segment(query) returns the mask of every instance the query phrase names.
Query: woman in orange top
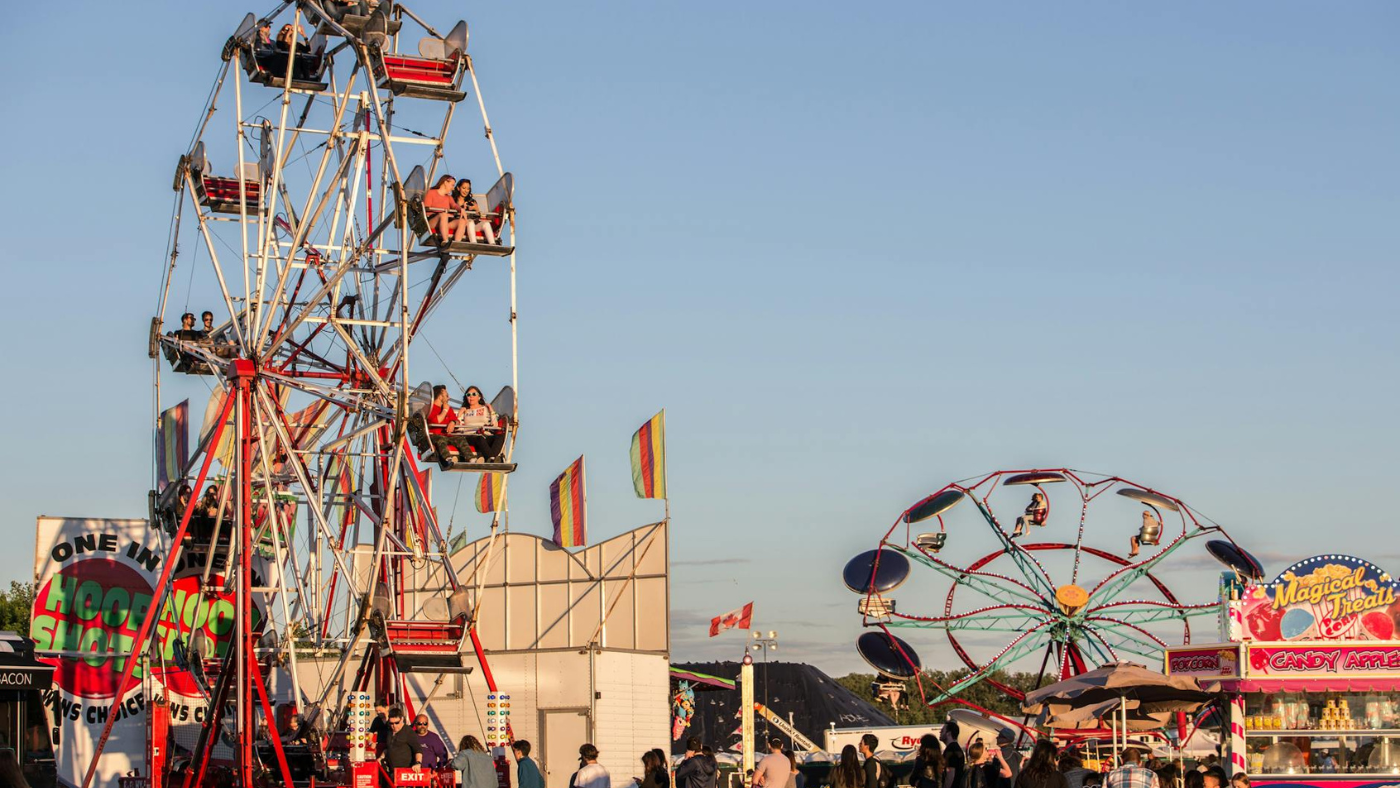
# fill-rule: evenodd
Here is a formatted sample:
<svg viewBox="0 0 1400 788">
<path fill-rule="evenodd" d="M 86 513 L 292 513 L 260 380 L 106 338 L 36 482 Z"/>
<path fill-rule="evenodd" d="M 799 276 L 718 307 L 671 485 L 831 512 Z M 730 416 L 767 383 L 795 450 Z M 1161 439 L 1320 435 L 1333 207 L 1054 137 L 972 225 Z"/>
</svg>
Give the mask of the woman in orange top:
<svg viewBox="0 0 1400 788">
<path fill-rule="evenodd" d="M 458 209 L 452 194 L 456 179 L 449 175 L 443 175 L 434 187 L 423 197 L 423 206 L 427 215 L 430 228 L 442 244 L 462 240 L 468 228 L 468 222 L 462 218 L 454 218 Z"/>
</svg>

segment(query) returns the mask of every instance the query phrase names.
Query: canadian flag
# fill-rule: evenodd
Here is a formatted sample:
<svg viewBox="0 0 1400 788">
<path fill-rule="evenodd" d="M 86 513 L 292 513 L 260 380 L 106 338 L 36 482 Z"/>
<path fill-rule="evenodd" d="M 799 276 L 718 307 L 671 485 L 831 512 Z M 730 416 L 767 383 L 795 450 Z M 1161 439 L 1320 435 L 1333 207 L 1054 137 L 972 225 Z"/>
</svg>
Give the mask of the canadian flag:
<svg viewBox="0 0 1400 788">
<path fill-rule="evenodd" d="M 753 601 L 741 607 L 712 619 L 709 632 L 710 637 L 714 637 L 721 632 L 733 628 L 750 629 L 753 610 Z"/>
</svg>

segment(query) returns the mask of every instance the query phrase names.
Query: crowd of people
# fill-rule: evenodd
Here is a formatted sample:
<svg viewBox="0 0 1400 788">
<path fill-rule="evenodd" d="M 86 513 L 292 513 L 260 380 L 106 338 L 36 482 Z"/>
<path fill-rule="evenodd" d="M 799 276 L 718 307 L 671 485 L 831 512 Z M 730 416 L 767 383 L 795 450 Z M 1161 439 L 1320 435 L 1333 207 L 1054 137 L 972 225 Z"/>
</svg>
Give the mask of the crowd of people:
<svg viewBox="0 0 1400 788">
<path fill-rule="evenodd" d="M 1119 766 L 1105 773 L 1086 769 L 1080 753 L 1070 746 L 1062 749 L 1049 739 L 1038 739 L 1027 756 L 1016 749 L 1013 731 L 1002 730 L 992 745 L 977 739 L 964 749 L 958 742 L 961 732 L 958 723 L 949 720 L 938 735 L 923 735 L 908 777 L 896 778 L 891 767 L 877 758 L 878 737 L 866 733 L 857 744 L 845 746 L 823 780 L 811 780 L 812 788 L 893 788 L 906 782 L 912 788 L 1250 788 L 1250 779 L 1242 773 L 1228 779 L 1217 759 L 1211 758 L 1184 772 L 1173 761 L 1151 758 L 1146 746 L 1132 742 L 1119 751 Z M 462 736 L 453 754 L 423 712 L 415 715 L 410 723 L 402 708 L 381 703 L 371 724 L 376 756 L 387 778 L 400 769 L 420 771 L 457 771 L 461 788 L 497 788 L 497 764 L 480 740 L 471 735 Z M 642 777 L 633 777 L 634 788 L 715 788 L 720 788 L 721 771 L 714 751 L 694 735 L 685 741 L 685 753 L 673 766 L 670 754 L 658 747 L 641 754 Z M 743 778 L 742 788 L 807 788 L 808 782 L 782 738 L 774 737 L 765 742 L 766 753 Z M 577 768 L 568 779 L 569 788 L 616 788 L 607 769 L 599 762 L 600 751 L 590 742 L 578 748 Z M 528 740 L 515 740 L 511 745 L 515 774 L 511 784 L 520 788 L 544 788 L 544 779 Z"/>
<path fill-rule="evenodd" d="M 1009 730 L 1001 731 L 994 746 L 977 739 L 965 749 L 958 744 L 960 732 L 957 722 L 947 722 L 940 736 L 923 735 L 908 781 L 911 788 L 1250 788 L 1249 778 L 1241 773 L 1228 780 L 1223 769 L 1212 758 L 1183 774 L 1177 764 L 1159 759 L 1149 759 L 1145 746 L 1131 743 L 1120 751 L 1120 766 L 1104 774 L 1086 768 L 1082 756 L 1072 748 L 1062 749 L 1046 738 L 1036 742 L 1029 756 L 1023 756 L 1014 746 L 1015 735 Z M 827 781 L 834 788 L 889 788 L 892 780 L 882 773 L 887 769 L 872 754 L 879 741 L 867 734 L 858 747 L 849 745 L 844 748 Z"/>
</svg>

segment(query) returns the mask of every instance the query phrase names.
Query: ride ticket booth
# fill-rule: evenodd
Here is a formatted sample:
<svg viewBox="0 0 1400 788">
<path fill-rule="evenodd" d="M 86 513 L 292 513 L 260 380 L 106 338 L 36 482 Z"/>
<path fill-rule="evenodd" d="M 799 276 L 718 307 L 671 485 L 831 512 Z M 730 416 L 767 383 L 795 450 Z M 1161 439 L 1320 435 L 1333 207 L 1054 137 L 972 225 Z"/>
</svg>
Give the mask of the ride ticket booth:
<svg viewBox="0 0 1400 788">
<path fill-rule="evenodd" d="M 1230 773 L 1246 772 L 1256 786 L 1318 786 L 1322 788 L 1376 788 L 1400 783 L 1400 615 L 1396 581 L 1388 572 L 1363 559 L 1336 554 L 1318 556 L 1295 563 L 1269 582 L 1246 582 L 1226 599 L 1225 642 L 1168 648 L 1165 671 L 1197 677 L 1204 689 L 1222 692 L 1229 725 L 1227 748 Z"/>
<path fill-rule="evenodd" d="M 40 694 L 50 686 L 54 667 L 38 662 L 33 656 L 33 642 L 13 632 L 0 632 L 0 749 L 13 754 L 31 788 L 53 788 L 56 781 L 56 769 L 50 724 Z"/>
</svg>

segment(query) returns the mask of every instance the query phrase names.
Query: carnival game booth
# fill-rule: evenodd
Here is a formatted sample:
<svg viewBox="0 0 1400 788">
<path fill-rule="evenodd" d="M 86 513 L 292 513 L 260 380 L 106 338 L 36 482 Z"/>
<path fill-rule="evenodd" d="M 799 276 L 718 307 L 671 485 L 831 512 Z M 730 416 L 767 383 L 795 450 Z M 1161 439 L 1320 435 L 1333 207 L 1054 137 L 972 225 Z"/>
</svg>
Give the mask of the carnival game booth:
<svg viewBox="0 0 1400 788">
<path fill-rule="evenodd" d="M 1196 677 L 1206 689 L 1220 692 L 1228 702 L 1228 760 L 1233 773 L 1248 772 L 1256 785 L 1317 785 L 1329 788 L 1378 788 L 1400 782 L 1400 611 L 1394 578 L 1387 572 L 1363 559 L 1341 555 L 1320 555 L 1293 564 L 1269 583 L 1250 582 L 1229 589 L 1224 626 L 1227 643 L 1173 647 L 1165 652 L 1168 675 Z"/>
</svg>

